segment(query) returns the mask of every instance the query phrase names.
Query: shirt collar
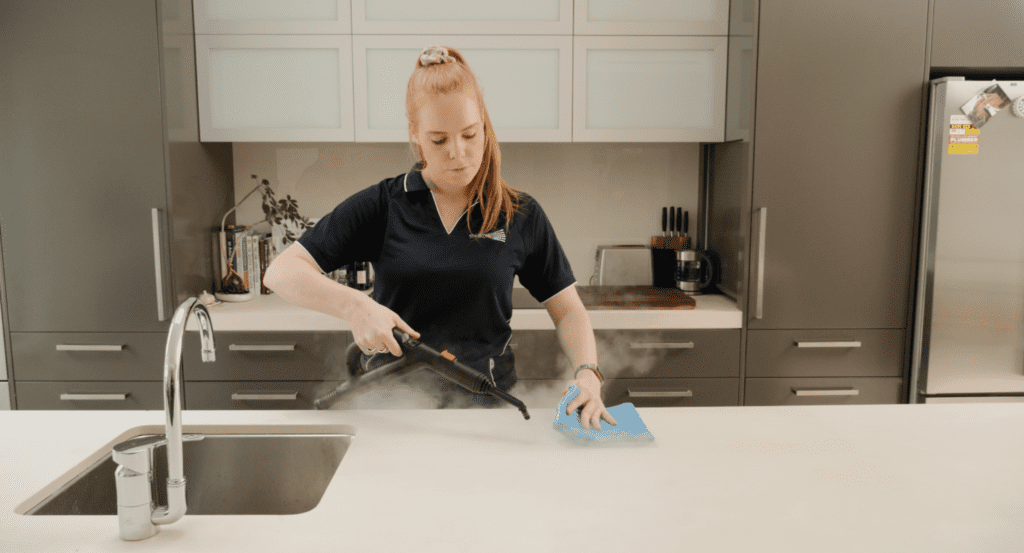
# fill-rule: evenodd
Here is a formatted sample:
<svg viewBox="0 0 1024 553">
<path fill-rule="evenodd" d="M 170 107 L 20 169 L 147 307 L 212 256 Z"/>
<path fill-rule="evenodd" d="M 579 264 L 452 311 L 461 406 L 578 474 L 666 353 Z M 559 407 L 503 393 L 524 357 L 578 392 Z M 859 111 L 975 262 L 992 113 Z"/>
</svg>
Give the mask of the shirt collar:
<svg viewBox="0 0 1024 553">
<path fill-rule="evenodd" d="M 403 187 L 406 193 L 421 191 L 428 191 L 430 190 L 424 179 L 422 177 L 421 171 L 415 170 L 407 173 L 403 179 Z M 471 208 L 477 205 L 480 202 L 474 200 L 469 207 Z"/>
<path fill-rule="evenodd" d="M 420 171 L 410 171 L 405 175 L 403 185 L 405 192 L 411 192 L 429 190 L 429 188 L 423 179 Z"/>
</svg>

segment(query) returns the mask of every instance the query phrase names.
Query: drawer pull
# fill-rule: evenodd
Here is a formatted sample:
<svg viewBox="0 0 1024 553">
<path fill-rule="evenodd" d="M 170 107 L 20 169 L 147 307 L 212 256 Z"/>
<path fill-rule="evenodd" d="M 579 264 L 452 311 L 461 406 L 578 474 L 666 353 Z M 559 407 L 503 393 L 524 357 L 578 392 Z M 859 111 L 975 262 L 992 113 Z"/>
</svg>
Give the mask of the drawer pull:
<svg viewBox="0 0 1024 553">
<path fill-rule="evenodd" d="M 691 349 L 695 347 L 694 342 L 677 343 L 663 342 L 657 342 L 653 343 L 645 342 L 630 342 L 630 349 Z"/>
<path fill-rule="evenodd" d="M 243 391 L 232 393 L 231 400 L 242 401 L 250 400 L 261 401 L 298 400 L 298 392 L 268 393 L 260 393 Z"/>
<path fill-rule="evenodd" d="M 56 344 L 56 351 L 88 351 L 92 352 L 101 351 L 107 352 L 118 351 L 122 351 L 125 346 L 123 345 L 91 345 L 69 344 Z"/>
<path fill-rule="evenodd" d="M 792 389 L 796 396 L 854 396 L 859 395 L 859 390 L 851 388 L 845 389 Z"/>
<path fill-rule="evenodd" d="M 628 397 L 633 398 L 666 398 L 689 397 L 693 396 L 692 390 L 676 391 L 639 391 L 627 390 Z"/>
<path fill-rule="evenodd" d="M 275 345 L 269 344 L 265 345 L 253 344 L 229 344 L 229 351 L 295 351 L 296 347 L 295 344 L 285 344 Z"/>
<path fill-rule="evenodd" d="M 859 348 L 863 344 L 859 341 L 850 341 L 842 342 L 844 341 L 828 342 L 801 342 L 797 341 L 796 344 L 798 348 Z"/>
<path fill-rule="evenodd" d="M 67 393 L 63 393 L 59 396 L 61 401 L 74 401 L 78 400 L 91 401 L 123 401 L 127 399 L 128 393 L 100 394 L 89 394 Z"/>
</svg>

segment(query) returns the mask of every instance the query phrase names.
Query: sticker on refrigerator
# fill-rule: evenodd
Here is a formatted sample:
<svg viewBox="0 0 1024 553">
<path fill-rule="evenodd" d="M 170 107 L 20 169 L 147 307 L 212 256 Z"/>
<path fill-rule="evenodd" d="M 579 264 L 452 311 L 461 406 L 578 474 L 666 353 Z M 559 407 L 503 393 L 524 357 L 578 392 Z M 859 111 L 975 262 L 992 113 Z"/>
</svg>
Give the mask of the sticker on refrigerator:
<svg viewBox="0 0 1024 553">
<path fill-rule="evenodd" d="M 980 143 L 980 131 L 971 121 L 967 116 L 961 115 L 952 115 L 950 119 L 950 124 L 948 154 L 978 154 Z"/>
<path fill-rule="evenodd" d="M 1003 108 L 1010 105 L 1011 101 L 1002 89 L 997 83 L 988 87 L 974 96 L 959 109 L 966 115 L 976 127 L 980 128 L 992 117 Z"/>
</svg>

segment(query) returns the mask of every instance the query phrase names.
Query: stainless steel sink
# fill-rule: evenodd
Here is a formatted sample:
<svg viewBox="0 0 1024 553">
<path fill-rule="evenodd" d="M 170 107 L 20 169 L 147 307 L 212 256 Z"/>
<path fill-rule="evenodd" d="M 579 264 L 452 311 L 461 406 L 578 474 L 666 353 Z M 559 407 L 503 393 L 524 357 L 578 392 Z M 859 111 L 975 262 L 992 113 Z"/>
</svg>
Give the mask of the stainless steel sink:
<svg viewBox="0 0 1024 553">
<path fill-rule="evenodd" d="M 275 515 L 304 513 L 316 507 L 338 468 L 353 438 L 354 429 L 343 425 L 209 426 L 185 426 L 184 432 L 203 434 L 203 440 L 183 442 L 184 473 L 187 480 L 187 515 Z M 117 515 L 117 500 L 114 474 L 117 467 L 111 456 L 110 447 L 106 447 L 106 455 L 99 451 L 91 457 L 99 458 L 79 472 L 66 474 L 48 487 L 59 486 L 37 503 L 26 501 L 23 505 L 25 515 Z M 166 446 L 157 446 L 153 456 L 154 478 L 154 496 L 160 504 L 166 504 L 166 492 L 162 484 L 167 478 Z M 125 433 L 110 445 L 129 438 L 163 433 L 162 427 L 137 427 L 137 433 Z"/>
</svg>

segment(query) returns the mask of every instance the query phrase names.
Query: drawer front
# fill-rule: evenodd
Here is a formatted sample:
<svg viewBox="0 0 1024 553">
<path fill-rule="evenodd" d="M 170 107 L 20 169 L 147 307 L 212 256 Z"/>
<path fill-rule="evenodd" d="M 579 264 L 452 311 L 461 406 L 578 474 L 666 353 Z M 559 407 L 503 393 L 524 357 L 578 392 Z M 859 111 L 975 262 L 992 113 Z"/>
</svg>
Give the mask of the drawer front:
<svg viewBox="0 0 1024 553">
<path fill-rule="evenodd" d="M 903 402 L 903 392 L 902 379 L 898 378 L 746 378 L 745 383 L 745 405 L 839 405 L 866 404 L 897 404 Z"/>
<path fill-rule="evenodd" d="M 602 387 L 603 399 L 606 406 L 613 406 L 627 402 L 639 407 L 729 406 L 737 406 L 739 399 L 739 378 L 674 378 L 652 379 L 609 379 Z"/>
<path fill-rule="evenodd" d="M 17 381 L 14 385 L 16 389 L 18 410 L 163 410 L 162 382 L 39 382 Z"/>
<path fill-rule="evenodd" d="M 905 329 L 803 330 L 758 330 L 748 329 L 746 377 L 859 377 L 902 376 L 905 344 Z"/>
<path fill-rule="evenodd" d="M 336 388 L 341 381 L 282 381 L 266 382 L 237 381 L 233 382 L 185 382 L 185 406 L 191 410 L 232 410 L 255 409 L 281 410 L 300 409 L 312 409 L 314 400 Z"/>
<path fill-rule="evenodd" d="M 514 330 L 507 346 L 513 351 L 515 358 L 515 368 L 518 379 L 562 379 L 569 380 L 572 376 L 572 370 L 568 358 L 562 350 L 556 332 L 552 330 Z"/>
<path fill-rule="evenodd" d="M 351 341 L 351 332 L 215 332 L 216 362 L 202 363 L 199 332 L 186 332 L 183 349 L 185 379 L 190 382 L 201 381 L 279 380 L 286 381 L 347 379 L 348 374 L 345 365 L 345 351 Z"/>
<path fill-rule="evenodd" d="M 11 342 L 15 379 L 33 381 L 163 381 L 163 362 L 167 339 L 166 333 L 11 333 Z"/>
<path fill-rule="evenodd" d="M 740 330 L 596 330 L 599 366 L 608 378 L 622 378 L 739 377 Z"/>
</svg>

